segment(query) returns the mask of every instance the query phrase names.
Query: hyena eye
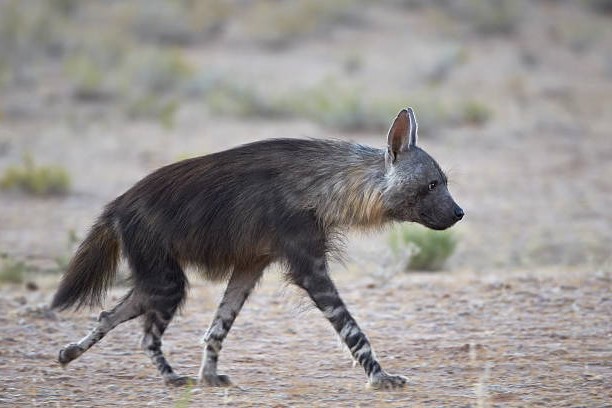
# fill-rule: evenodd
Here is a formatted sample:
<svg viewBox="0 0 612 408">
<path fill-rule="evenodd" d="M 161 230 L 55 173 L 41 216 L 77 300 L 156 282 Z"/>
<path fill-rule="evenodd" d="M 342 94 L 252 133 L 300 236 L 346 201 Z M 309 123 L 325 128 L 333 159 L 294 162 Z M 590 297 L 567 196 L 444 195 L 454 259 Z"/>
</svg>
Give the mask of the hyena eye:
<svg viewBox="0 0 612 408">
<path fill-rule="evenodd" d="M 431 182 L 430 182 L 428 186 L 428 190 L 431 191 L 435 189 L 438 183 L 436 182 L 438 181 L 433 181 Z"/>
</svg>

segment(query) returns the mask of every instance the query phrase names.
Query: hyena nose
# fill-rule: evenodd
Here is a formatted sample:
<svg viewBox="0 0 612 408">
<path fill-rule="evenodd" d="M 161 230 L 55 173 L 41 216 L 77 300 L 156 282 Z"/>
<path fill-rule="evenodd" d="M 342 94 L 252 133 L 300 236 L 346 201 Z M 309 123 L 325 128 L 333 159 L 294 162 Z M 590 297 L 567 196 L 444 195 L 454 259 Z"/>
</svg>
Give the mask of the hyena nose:
<svg viewBox="0 0 612 408">
<path fill-rule="evenodd" d="M 457 220 L 461 220 L 464 216 L 465 215 L 463 209 L 458 206 L 455 206 L 454 213 L 455 217 Z"/>
</svg>

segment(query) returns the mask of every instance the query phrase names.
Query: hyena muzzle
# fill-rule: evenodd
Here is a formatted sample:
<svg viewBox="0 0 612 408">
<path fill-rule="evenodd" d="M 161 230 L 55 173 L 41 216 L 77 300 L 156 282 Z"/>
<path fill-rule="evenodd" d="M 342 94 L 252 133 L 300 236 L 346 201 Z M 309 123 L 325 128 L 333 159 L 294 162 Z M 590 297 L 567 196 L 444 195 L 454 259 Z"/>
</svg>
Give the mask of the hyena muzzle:
<svg viewBox="0 0 612 408">
<path fill-rule="evenodd" d="M 355 359 L 364 369 L 370 385 L 376 388 L 402 387 L 406 382 L 405 377 L 387 374 L 378 362 L 368 339 L 347 309 L 329 275 L 327 259 L 335 247 L 334 240 L 350 227 L 373 228 L 395 221 L 417 222 L 433 229 L 446 229 L 465 215 L 447 190 L 447 179 L 435 160 L 417 146 L 417 124 L 411 108 L 399 112 L 389 131 L 386 150 L 342 141 L 279 139 L 256 142 L 225 151 L 168 165 L 150 174 L 107 205 L 72 259 L 51 305 L 58 309 L 99 305 L 114 279 L 119 258 L 126 258 L 130 267 L 132 288 L 115 307 L 100 314 L 96 327 L 81 340 L 61 349 L 58 362 L 64 365 L 79 357 L 120 323 L 142 316 L 144 333 L 142 347 L 167 383 L 179 386 L 195 380 L 176 374 L 161 351 L 161 339 L 169 323 L 185 301 L 188 283 L 183 270 L 188 266 L 196 266 L 207 280 L 228 280 L 227 288 L 210 327 L 204 336 L 205 350 L 197 382 L 214 386 L 230 385 L 229 377 L 217 373 L 217 363 L 223 342 L 245 302 L 268 265 L 281 262 L 288 281 L 303 289 L 332 325 Z"/>
</svg>

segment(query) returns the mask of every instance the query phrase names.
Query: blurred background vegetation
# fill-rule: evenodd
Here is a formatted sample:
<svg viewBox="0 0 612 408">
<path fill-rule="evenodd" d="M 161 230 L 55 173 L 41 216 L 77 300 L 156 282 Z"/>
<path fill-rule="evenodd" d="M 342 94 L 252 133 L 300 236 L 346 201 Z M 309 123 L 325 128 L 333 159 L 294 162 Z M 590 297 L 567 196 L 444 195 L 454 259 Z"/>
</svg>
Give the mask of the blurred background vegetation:
<svg viewBox="0 0 612 408">
<path fill-rule="evenodd" d="M 280 90 L 226 73 L 218 69 L 202 68 L 190 54 L 191 49 L 228 37 L 232 44 L 265 53 L 282 53 L 304 41 L 323 39 L 339 27 L 367 27 L 369 2 L 356 0 L 312 1 L 175 0 L 163 1 L 102 2 L 96 1 L 54 0 L 41 2 L 9 0 L 2 2 L 0 17 L 0 82 L 3 92 L 23 92 L 53 85 L 43 97 L 60 99 L 61 103 L 50 112 L 30 103 L 4 102 L 3 116 L 9 117 L 43 114 L 75 115 L 74 108 L 83 108 L 78 114 L 101 115 L 120 115 L 123 119 L 140 118 L 155 120 L 165 126 L 172 126 L 175 114 L 182 103 L 198 101 L 212 112 L 236 116 L 272 118 L 287 117 L 305 118 L 333 128 L 349 131 L 367 130 L 382 131 L 388 126 L 389 112 L 406 103 L 406 95 L 402 92 L 365 97 L 368 90 L 357 74 L 366 63 L 366 56 L 359 52 L 357 46 L 340 57 L 339 70 L 308 84 L 296 79 L 293 87 Z M 435 96 L 425 97 L 431 87 L 443 80 L 452 68 L 469 58 L 467 51 L 459 47 L 449 50 L 429 75 L 424 88 L 416 90 L 410 100 L 420 108 L 428 125 L 461 122 L 481 124 L 492 115 L 483 101 L 441 101 Z M 453 16 L 471 25 L 470 29 L 484 34 L 507 35 L 515 30 L 525 10 L 521 1 L 470 1 L 459 7 L 449 2 L 431 2 L 441 19 Z M 407 1 L 385 1 L 380 6 L 407 8 L 424 8 L 429 2 Z M 38 100 L 39 105 L 49 100 Z"/>
<path fill-rule="evenodd" d="M 461 123 L 479 125 L 489 121 L 495 113 L 486 101 L 478 98 L 450 97 L 439 89 L 453 72 L 470 61 L 470 41 L 479 38 L 520 36 L 535 4 L 549 6 L 565 3 L 569 13 L 580 13 L 580 18 L 551 25 L 549 34 L 560 46 L 566 46 L 578 53 L 605 39 L 603 23 L 594 25 L 587 14 L 610 14 L 611 2 L 603 0 L 562 1 L 546 0 L 480 0 L 454 1 L 384 0 L 373 5 L 365 0 L 301 1 L 275 0 L 251 1 L 247 0 L 89 1 L 65 0 L 33 1 L 4 0 L 0 5 L 0 87 L 5 97 L 0 108 L 4 120 L 27 116 L 56 115 L 117 115 L 124 119 L 141 118 L 155 120 L 164 126 L 172 126 L 181 105 L 196 101 L 211 112 L 234 116 L 272 118 L 304 118 L 330 127 L 348 131 L 382 131 L 387 127 L 389 112 L 406 103 L 416 106 L 426 124 L 424 129 Z M 201 63 L 205 55 L 198 55 L 196 50 L 220 44 L 249 53 L 274 54 L 288 53 L 308 42 L 319 42 L 336 35 L 338 30 L 369 31 L 376 24 L 378 9 L 394 9 L 399 13 L 418 12 L 433 29 L 431 35 L 446 37 L 447 46 L 412 83 L 410 89 L 380 92 L 370 89 L 366 78 L 358 74 L 376 61 L 356 44 L 352 49 L 329 49 L 330 57 L 337 59 L 337 69 L 307 78 L 293 78 L 289 86 L 278 86 Z M 524 65 L 538 65 L 538 55 L 525 44 L 520 45 Z M 523 79 L 516 77 L 510 85 L 520 87 Z M 411 52 L 405 42 L 396 52 Z M 457 35 L 461 41 L 448 41 Z"/>
<path fill-rule="evenodd" d="M 611 235 L 610 202 L 610 183 L 597 177 L 609 168 L 609 148 L 587 149 L 609 141 L 612 70 L 612 2 L 603 0 L 429 0 L 310 0 L 136 0 L 132 1 L 0 0 L 0 200 L 0 252 L 10 280 L 25 268 L 23 261 L 58 269 L 67 250 L 64 237 L 84 232 L 101 206 L 148 172 L 165 163 L 267 137 L 334 137 L 381 145 L 392 117 L 405 105 L 416 108 L 423 142 L 443 164 L 450 160 L 452 187 L 459 202 L 466 202 L 468 217 L 456 236 L 443 238 L 444 252 L 430 263 L 438 269 L 457 247 L 454 266 L 478 268 L 538 264 L 574 264 L 606 259 Z M 440 237 L 406 232 L 394 245 L 401 249 L 403 241 L 426 240 L 434 248 Z M 410 268 L 432 269 L 415 261 Z M 558 219 L 571 220 L 561 228 Z"/>
</svg>

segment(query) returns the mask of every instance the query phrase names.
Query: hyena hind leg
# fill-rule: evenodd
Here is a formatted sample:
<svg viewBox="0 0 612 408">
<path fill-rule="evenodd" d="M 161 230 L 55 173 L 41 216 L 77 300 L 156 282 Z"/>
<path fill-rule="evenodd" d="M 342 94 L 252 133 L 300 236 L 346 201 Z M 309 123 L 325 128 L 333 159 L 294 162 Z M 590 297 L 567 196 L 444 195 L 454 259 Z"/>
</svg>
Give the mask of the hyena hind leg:
<svg viewBox="0 0 612 408">
<path fill-rule="evenodd" d="M 97 326 L 78 342 L 69 344 L 60 350 L 58 360 L 63 367 L 80 356 L 103 338 L 109 332 L 118 325 L 122 323 L 140 316 L 143 312 L 142 306 L 131 290 L 111 311 L 102 311 L 99 316 Z"/>
<path fill-rule="evenodd" d="M 186 297 L 187 282 L 184 273 L 178 264 L 173 263 L 166 265 L 166 270 L 163 276 L 156 281 L 156 287 L 143 289 L 147 299 L 147 309 L 144 316 L 144 333 L 141 343 L 141 347 L 150 358 L 163 378 L 166 384 L 178 386 L 193 384 L 197 381 L 193 378 L 176 374 L 166 359 L 161 348 L 163 335 L 176 312 Z"/>
<path fill-rule="evenodd" d="M 218 357 L 222 347 L 222 343 L 232 326 L 237 316 L 254 287 L 260 278 L 267 262 L 263 261 L 248 268 L 235 270 L 232 275 L 212 323 L 210 327 L 204 335 L 203 342 L 206 345 L 200 370 L 198 379 L 200 383 L 210 386 L 226 386 L 231 385 L 230 379 L 227 375 L 217 374 L 217 367 Z"/>
</svg>

